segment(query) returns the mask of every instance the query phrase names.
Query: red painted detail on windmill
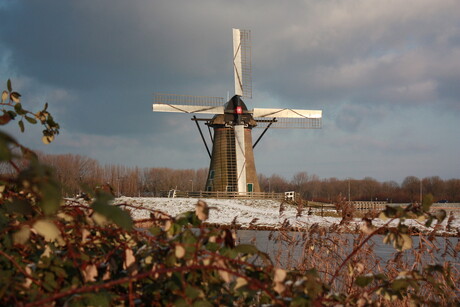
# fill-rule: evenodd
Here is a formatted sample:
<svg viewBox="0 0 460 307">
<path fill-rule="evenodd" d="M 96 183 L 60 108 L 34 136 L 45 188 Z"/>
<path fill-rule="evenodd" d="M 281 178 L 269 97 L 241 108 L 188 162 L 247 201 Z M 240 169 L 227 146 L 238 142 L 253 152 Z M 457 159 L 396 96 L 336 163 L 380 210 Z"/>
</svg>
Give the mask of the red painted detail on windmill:
<svg viewBox="0 0 460 307">
<path fill-rule="evenodd" d="M 243 110 L 241 106 L 237 106 L 235 110 L 235 113 L 238 114 L 243 114 Z"/>
</svg>

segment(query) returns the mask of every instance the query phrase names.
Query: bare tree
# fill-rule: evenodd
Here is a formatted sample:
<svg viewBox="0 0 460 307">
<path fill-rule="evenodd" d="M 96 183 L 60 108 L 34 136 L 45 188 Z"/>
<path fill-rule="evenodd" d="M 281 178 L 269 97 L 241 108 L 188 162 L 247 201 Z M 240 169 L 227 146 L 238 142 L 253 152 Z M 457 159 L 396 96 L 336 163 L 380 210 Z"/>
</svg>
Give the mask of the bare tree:
<svg viewBox="0 0 460 307">
<path fill-rule="evenodd" d="M 307 173 L 308 172 L 302 171 L 304 172 L 299 172 L 294 175 L 292 181 L 291 179 L 291 183 L 295 191 L 299 193 L 303 198 L 307 198 L 307 194 L 309 177 Z"/>
<path fill-rule="evenodd" d="M 458 201 L 460 201 L 460 179 L 449 179 L 445 184 L 445 192 L 447 197 L 445 198 L 451 202 Z"/>
<path fill-rule="evenodd" d="M 419 195 L 420 191 L 420 179 L 414 176 L 408 176 L 403 180 L 402 187 L 402 188 L 406 194 L 406 195 L 411 202 L 413 202 L 417 199 L 416 196 Z"/>
<path fill-rule="evenodd" d="M 424 194 L 431 194 L 436 197 L 434 198 L 437 200 L 445 198 L 445 192 L 444 181 L 438 176 L 434 176 L 430 177 L 427 177 L 422 180 L 423 184 Z"/>
</svg>

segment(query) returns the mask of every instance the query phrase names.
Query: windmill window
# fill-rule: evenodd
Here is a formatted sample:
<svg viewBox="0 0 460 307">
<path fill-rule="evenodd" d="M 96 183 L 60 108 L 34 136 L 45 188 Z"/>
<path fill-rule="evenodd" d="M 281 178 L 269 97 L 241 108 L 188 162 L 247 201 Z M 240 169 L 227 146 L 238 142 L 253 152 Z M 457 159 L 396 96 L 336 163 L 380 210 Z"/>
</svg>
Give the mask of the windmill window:
<svg viewBox="0 0 460 307">
<path fill-rule="evenodd" d="M 214 179 L 214 170 L 211 170 L 209 175 L 210 179 L 210 180 Z"/>
<path fill-rule="evenodd" d="M 253 192 L 253 183 L 248 183 L 247 186 L 247 192 Z"/>
</svg>

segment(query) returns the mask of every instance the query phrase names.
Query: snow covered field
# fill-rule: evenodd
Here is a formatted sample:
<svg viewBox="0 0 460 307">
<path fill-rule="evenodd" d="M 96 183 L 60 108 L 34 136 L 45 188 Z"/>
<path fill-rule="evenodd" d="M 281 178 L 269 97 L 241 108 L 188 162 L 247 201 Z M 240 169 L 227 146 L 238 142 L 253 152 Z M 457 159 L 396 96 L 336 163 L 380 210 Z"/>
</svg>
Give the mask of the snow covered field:
<svg viewBox="0 0 460 307">
<path fill-rule="evenodd" d="M 236 223 L 243 227 L 247 227 L 251 224 L 258 227 L 276 228 L 280 227 L 288 221 L 290 226 L 296 227 L 307 228 L 316 225 L 323 227 L 337 227 L 345 231 L 352 231 L 360 228 L 363 224 L 363 220 L 355 218 L 348 226 L 338 226 L 342 218 L 334 217 L 322 217 L 314 214 L 308 215 L 308 209 L 304 210 L 299 217 L 297 211 L 294 207 L 284 204 L 284 209 L 280 211 L 280 202 L 272 200 L 208 199 L 204 199 L 211 208 L 208 223 L 224 225 L 230 225 L 236 217 Z M 158 210 L 168 214 L 174 217 L 179 214 L 187 211 L 195 210 L 195 205 L 199 199 L 187 198 L 152 198 L 130 197 L 121 197 L 114 200 L 114 204 L 127 204 L 144 208 Z M 452 221 L 450 231 L 446 230 L 447 217 L 439 227 L 437 231 L 454 235 L 460 231 L 460 217 L 458 211 L 453 222 Z M 138 220 L 150 217 L 150 212 L 146 210 L 130 208 L 134 220 Z M 433 230 L 433 227 L 429 228 L 424 227 L 424 222 L 415 220 L 405 220 L 406 226 L 413 226 L 422 231 L 428 231 Z M 380 219 L 375 219 L 372 223 L 376 226 L 382 225 L 386 222 Z M 390 226 L 396 226 L 398 222 L 396 219 Z M 437 223 L 433 222 L 433 226 Z"/>
</svg>

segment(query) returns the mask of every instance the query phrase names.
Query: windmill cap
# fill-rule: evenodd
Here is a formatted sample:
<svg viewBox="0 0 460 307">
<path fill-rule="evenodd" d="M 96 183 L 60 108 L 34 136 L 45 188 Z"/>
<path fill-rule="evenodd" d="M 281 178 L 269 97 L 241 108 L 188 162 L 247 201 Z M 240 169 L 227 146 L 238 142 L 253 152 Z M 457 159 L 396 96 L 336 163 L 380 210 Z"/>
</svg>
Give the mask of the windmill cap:
<svg viewBox="0 0 460 307">
<path fill-rule="evenodd" d="M 239 95 L 234 95 L 225 105 L 225 113 L 229 113 L 233 114 L 236 113 L 240 114 L 244 113 L 248 113 L 248 110 L 245 104 Z"/>
</svg>

